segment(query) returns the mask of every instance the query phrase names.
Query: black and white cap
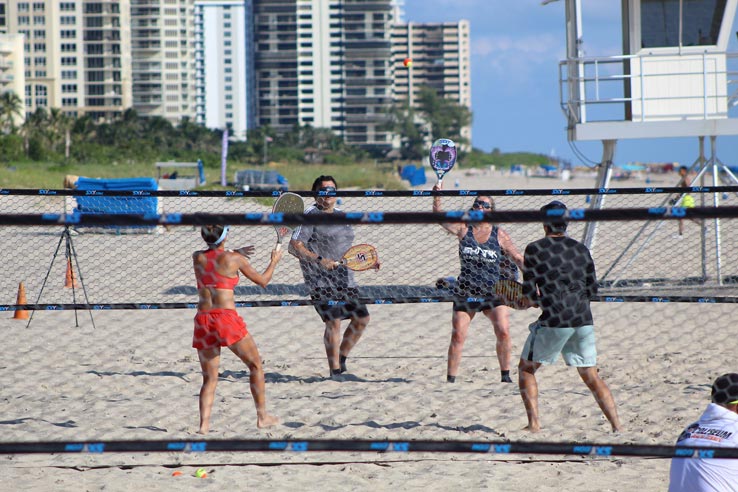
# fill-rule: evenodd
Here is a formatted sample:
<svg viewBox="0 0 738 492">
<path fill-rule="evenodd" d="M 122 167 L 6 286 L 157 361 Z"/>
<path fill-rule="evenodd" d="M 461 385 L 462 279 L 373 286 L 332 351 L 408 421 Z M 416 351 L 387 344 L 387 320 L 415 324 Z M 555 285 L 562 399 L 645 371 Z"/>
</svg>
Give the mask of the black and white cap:
<svg viewBox="0 0 738 492">
<path fill-rule="evenodd" d="M 729 373 L 721 376 L 716 379 L 713 384 L 711 393 L 713 402 L 719 404 L 734 404 L 738 403 L 738 373 Z"/>
</svg>

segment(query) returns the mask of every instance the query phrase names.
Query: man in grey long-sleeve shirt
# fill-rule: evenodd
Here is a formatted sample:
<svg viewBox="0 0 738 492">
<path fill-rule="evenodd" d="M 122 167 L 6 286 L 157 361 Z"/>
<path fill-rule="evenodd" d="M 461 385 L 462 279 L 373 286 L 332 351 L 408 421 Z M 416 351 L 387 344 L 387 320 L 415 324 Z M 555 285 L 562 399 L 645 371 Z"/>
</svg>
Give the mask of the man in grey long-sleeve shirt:
<svg viewBox="0 0 738 492">
<path fill-rule="evenodd" d="M 297 228 L 293 234 L 288 251 L 299 259 L 305 282 L 309 289 L 316 310 L 325 324 L 324 342 L 329 365 L 330 377 L 337 376 L 347 371 L 346 362 L 348 355 L 363 333 L 370 319 L 366 305 L 358 300 L 359 294 L 352 272 L 338 262 L 352 245 L 354 238 L 354 232 L 351 225 L 304 225 Z M 320 175 L 313 183 L 312 191 L 316 193 L 316 203 L 305 210 L 305 214 L 343 213 L 335 208 L 337 183 L 333 177 Z M 342 337 L 340 331 L 343 318 L 351 320 Z"/>
</svg>

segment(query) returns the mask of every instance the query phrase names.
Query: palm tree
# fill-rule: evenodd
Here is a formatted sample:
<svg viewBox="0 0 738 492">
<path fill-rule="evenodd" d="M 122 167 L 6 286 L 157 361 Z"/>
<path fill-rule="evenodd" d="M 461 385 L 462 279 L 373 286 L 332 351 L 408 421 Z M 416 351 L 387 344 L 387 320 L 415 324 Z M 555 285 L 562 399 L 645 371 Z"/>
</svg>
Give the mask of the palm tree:
<svg viewBox="0 0 738 492">
<path fill-rule="evenodd" d="M 27 117 L 20 129 L 24 142 L 24 150 L 29 157 L 31 153 L 31 142 L 33 141 L 39 144 L 46 144 L 48 141 L 48 128 L 48 114 L 44 107 L 39 107 Z"/>
<path fill-rule="evenodd" d="M 48 119 L 48 135 L 52 149 L 57 150 L 58 145 L 63 139 L 64 145 L 64 151 L 65 159 L 69 158 L 71 142 L 70 134 L 73 124 L 73 120 L 58 108 L 51 108 Z"/>
<path fill-rule="evenodd" d="M 23 100 L 14 92 L 8 91 L 0 94 L 0 130 L 6 134 L 14 134 L 17 130 L 16 121 L 19 119 L 23 119 L 25 106 Z"/>
</svg>

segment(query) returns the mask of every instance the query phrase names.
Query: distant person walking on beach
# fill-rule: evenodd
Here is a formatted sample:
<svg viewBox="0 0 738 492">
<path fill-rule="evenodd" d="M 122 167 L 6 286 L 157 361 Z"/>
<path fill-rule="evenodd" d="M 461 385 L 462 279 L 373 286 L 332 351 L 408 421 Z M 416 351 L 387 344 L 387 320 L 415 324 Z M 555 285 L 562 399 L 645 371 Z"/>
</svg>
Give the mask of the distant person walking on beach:
<svg viewBox="0 0 738 492">
<path fill-rule="evenodd" d="M 359 294 L 353 272 L 338 263 L 344 253 L 352 246 L 354 239 L 354 231 L 351 225 L 301 225 L 295 231 L 290 242 L 289 251 L 300 260 L 301 269 L 316 310 L 325 324 L 324 343 L 331 377 L 336 377 L 347 371 L 346 362 L 350 352 L 359 340 L 370 321 L 369 313 L 365 304 L 358 301 Z M 337 199 L 335 193 L 337 186 L 336 180 L 331 176 L 321 175 L 313 183 L 312 190 L 316 195 L 314 204 L 305 210 L 305 215 L 322 214 L 342 214 L 341 210 L 335 207 Z M 341 324 L 343 319 L 351 319 L 349 324 L 341 337 Z M 331 301 L 344 301 L 339 304 Z"/>
<path fill-rule="evenodd" d="M 253 250 L 250 246 L 234 251 L 225 251 L 224 246 L 229 230 L 229 226 L 216 225 L 201 227 L 201 235 L 209 249 L 194 252 L 192 258 L 199 296 L 198 309 L 195 319 L 192 347 L 197 349 L 202 371 L 203 381 L 199 397 L 200 419 L 199 433 L 208 434 L 210 427 L 210 419 L 218 378 L 221 347 L 227 347 L 249 367 L 250 388 L 257 410 L 257 426 L 261 428 L 277 424 L 278 418 L 267 413 L 264 376 L 258 349 L 244 322 L 235 309 L 233 290 L 237 284 L 239 272 L 261 287 L 266 287 L 272 277 L 274 270 L 282 255 L 282 251 L 272 250 L 270 262 L 265 271 L 261 274 L 252 267 L 247 257 Z"/>
<path fill-rule="evenodd" d="M 680 166 L 678 172 L 680 179 L 676 187 L 691 188 L 692 178 L 689 173 L 689 169 L 685 166 Z M 685 192 L 679 205 L 684 208 L 695 208 L 695 199 L 690 193 Z M 683 236 L 684 223 L 684 219 L 678 219 L 678 232 L 679 236 Z M 693 222 L 699 224 L 699 221 L 693 219 Z M 679 200 L 676 197 L 674 204 Z"/>
<path fill-rule="evenodd" d="M 714 381 L 711 391 L 711 401 L 697 422 L 689 425 L 677 439 L 677 446 L 688 446 L 738 448 L 738 373 L 723 374 Z M 680 458 L 673 458 L 671 462 L 669 492 L 738 492 L 738 459 Z"/>
<path fill-rule="evenodd" d="M 509 309 L 495 293 L 495 285 L 502 277 L 504 271 L 509 271 L 509 267 L 500 269 L 506 257 L 522 267 L 523 257 L 514 245 L 509 235 L 496 225 L 486 222 L 468 226 L 463 223 L 443 223 L 442 227 L 458 238 L 461 271 L 454 285 L 454 296 L 461 298 L 453 303 L 452 334 L 448 351 L 447 372 L 447 381 L 453 383 L 456 379 L 462 356 L 463 348 L 471 322 L 477 313 L 481 312 L 491 321 L 496 337 L 496 352 L 500 368 L 502 382 L 512 383 L 510 373 L 512 345 L 509 329 Z M 494 210 L 494 200 L 488 196 L 477 196 L 472 205 L 472 210 L 490 212 Z M 434 196 L 433 212 L 441 212 L 441 196 Z M 440 187 L 436 185 L 432 190 L 441 191 Z"/>
<path fill-rule="evenodd" d="M 596 365 L 596 353 L 594 329 L 590 301 L 597 294 L 597 282 L 594 263 L 588 249 L 582 244 L 566 235 L 567 223 L 559 218 L 544 222 L 545 237 L 528 245 L 524 252 L 523 293 L 532 305 L 543 309 L 540 318 L 529 326 L 530 332 L 524 345 L 519 364 L 519 387 L 528 418 L 528 431 L 537 432 L 541 428 L 538 403 L 538 388 L 535 373 L 542 364 L 554 364 L 561 353 L 567 365 L 577 367 L 580 376 L 593 394 L 599 406 L 615 431 L 621 428 L 614 399 L 606 383 L 599 377 Z M 541 208 L 543 212 L 564 213 L 567 207 L 561 202 L 554 201 Z"/>
</svg>

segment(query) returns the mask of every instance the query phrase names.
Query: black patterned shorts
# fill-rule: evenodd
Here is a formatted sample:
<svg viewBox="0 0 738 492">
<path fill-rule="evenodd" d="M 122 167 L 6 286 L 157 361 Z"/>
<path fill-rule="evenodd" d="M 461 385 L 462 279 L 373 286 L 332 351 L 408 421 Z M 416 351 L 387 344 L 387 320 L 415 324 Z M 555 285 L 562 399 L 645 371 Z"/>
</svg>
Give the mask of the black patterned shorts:
<svg viewBox="0 0 738 492">
<path fill-rule="evenodd" d="M 321 288 L 319 287 L 312 290 L 310 295 L 314 303 L 314 307 L 324 322 L 339 319 L 348 319 L 368 317 L 369 313 L 366 305 L 358 301 L 359 293 L 357 289 L 352 287 L 344 288 L 337 290 L 333 288 Z"/>
<path fill-rule="evenodd" d="M 484 295 L 482 294 L 471 294 L 455 289 L 453 294 L 456 298 L 453 303 L 453 312 L 463 312 L 472 313 L 481 312 L 488 309 L 492 309 L 496 307 L 504 305 L 503 301 L 498 296 L 491 294 Z"/>
</svg>

